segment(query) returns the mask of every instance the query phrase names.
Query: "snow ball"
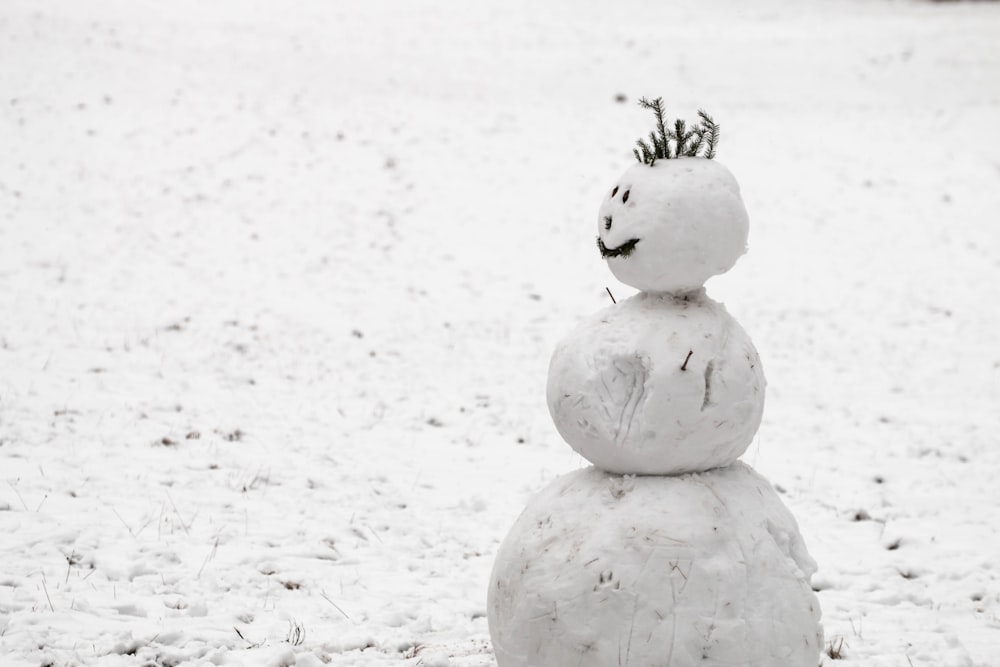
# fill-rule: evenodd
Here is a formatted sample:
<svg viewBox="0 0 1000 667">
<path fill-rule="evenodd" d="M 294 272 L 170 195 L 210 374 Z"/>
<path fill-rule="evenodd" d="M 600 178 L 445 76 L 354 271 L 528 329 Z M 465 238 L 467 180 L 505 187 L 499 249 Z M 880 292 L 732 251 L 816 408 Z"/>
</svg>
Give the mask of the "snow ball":
<svg viewBox="0 0 1000 667">
<path fill-rule="evenodd" d="M 644 291 L 681 293 L 699 288 L 712 276 L 728 271 L 746 250 L 748 234 L 748 218 L 737 181 L 725 167 L 716 161 L 702 158 L 659 159 L 653 165 L 639 164 L 629 167 L 605 196 L 598 214 L 598 245 L 612 272 L 618 280 Z"/>
<path fill-rule="evenodd" d="M 530 501 L 499 549 L 491 577 L 488 598 L 489 627 L 499 667 L 645 665 L 680 667 L 816 667 L 823 642 L 818 601 L 808 582 L 816 566 L 808 554 L 795 521 L 769 483 L 744 463 L 710 471 L 680 476 L 639 476 L 622 485 L 618 476 L 591 467 L 557 478 Z"/>
<path fill-rule="evenodd" d="M 665 294 L 640 293 L 588 318 L 557 345 L 550 362 L 546 400 L 558 431 L 570 446 L 592 463 L 608 471 L 626 474 L 675 474 L 707 470 L 732 463 L 749 447 L 762 419 L 766 383 L 759 357 L 748 335 L 723 307 L 700 291 L 681 297 Z"/>
</svg>

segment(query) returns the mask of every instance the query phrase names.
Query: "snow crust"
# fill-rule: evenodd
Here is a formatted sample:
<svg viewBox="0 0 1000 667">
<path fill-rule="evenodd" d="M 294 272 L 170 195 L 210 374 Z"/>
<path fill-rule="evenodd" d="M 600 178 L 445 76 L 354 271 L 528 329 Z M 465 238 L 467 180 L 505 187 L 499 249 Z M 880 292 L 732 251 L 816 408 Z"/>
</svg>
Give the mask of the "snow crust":
<svg viewBox="0 0 1000 667">
<path fill-rule="evenodd" d="M 699 291 L 682 297 L 641 293 L 602 310 L 585 320 L 556 346 L 548 369 L 547 404 L 560 435 L 582 456 L 604 470 L 628 474 L 672 474 L 700 471 L 733 463 L 750 445 L 762 419 L 766 383 L 758 353 L 744 329 L 729 315 L 724 306 Z"/>
<path fill-rule="evenodd" d="M 491 578 L 488 605 L 491 634 L 499 667 L 666 665 L 673 667 L 815 667 L 822 640 L 819 603 L 808 582 L 816 567 L 807 553 L 795 521 L 766 480 L 742 462 L 709 472 L 682 476 L 621 477 L 590 467 L 559 477 L 532 498 L 500 548 Z"/>
<path fill-rule="evenodd" d="M 748 234 L 748 215 L 736 180 L 727 168 L 717 161 L 704 158 L 659 159 L 652 165 L 636 164 L 627 169 L 608 191 L 599 209 L 598 220 L 598 236 L 606 247 L 619 248 L 633 239 L 639 241 L 628 256 L 607 257 L 607 263 L 615 277 L 624 283 L 644 291 L 683 292 L 700 288 L 709 277 L 727 272 L 746 251 Z"/>
</svg>

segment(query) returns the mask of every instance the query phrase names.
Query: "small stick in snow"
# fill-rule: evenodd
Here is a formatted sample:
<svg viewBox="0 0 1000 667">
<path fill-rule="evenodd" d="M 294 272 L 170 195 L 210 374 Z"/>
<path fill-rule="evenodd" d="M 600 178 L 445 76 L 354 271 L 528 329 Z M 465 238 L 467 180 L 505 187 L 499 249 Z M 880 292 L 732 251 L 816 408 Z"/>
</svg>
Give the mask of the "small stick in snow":
<svg viewBox="0 0 1000 667">
<path fill-rule="evenodd" d="M 234 630 L 239 637 L 248 644 L 248 649 L 255 649 L 260 647 L 263 643 L 263 642 L 255 644 L 253 643 L 244 636 L 237 627 L 233 626 Z"/>
<path fill-rule="evenodd" d="M 42 574 L 42 579 L 43 589 L 49 605 L 51 611 L 54 612 L 54 607 L 50 596 L 47 587 L 44 572 Z"/>
<path fill-rule="evenodd" d="M 219 539 L 218 535 L 215 539 L 213 546 L 211 550 L 203 562 L 196 576 L 196 579 L 200 578 L 202 573 L 209 561 L 213 559 L 216 554 L 219 543 Z"/>
<path fill-rule="evenodd" d="M 685 371 L 689 360 L 693 354 L 693 350 L 689 350 L 689 351 L 681 367 L 680 366 L 680 370 Z"/>
<path fill-rule="evenodd" d="M 135 533 L 129 525 L 124 519 L 117 511 L 114 507 L 111 507 L 112 511 L 119 519 L 121 521 L 128 531 L 133 537 L 137 537 Z"/>
<path fill-rule="evenodd" d="M 167 497 L 177 516 L 180 521 L 182 527 L 187 535 L 190 536 L 189 525 L 185 521 L 179 510 L 174 502 L 170 493 L 167 490 L 166 493 Z"/>
<path fill-rule="evenodd" d="M 17 496 L 20 501 L 26 512 L 30 511 L 23 498 L 20 493 L 12 482 L 8 482 L 8 484 Z"/>
<path fill-rule="evenodd" d="M 68 565 L 65 579 L 64 583 L 68 583 L 68 578 L 69 578 L 72 566 L 79 564 L 80 560 L 80 556 L 76 555 L 74 549 L 69 556 L 65 556 Z"/>
<path fill-rule="evenodd" d="M 340 612 L 343 616 L 349 620 L 351 620 L 348 614 L 334 602 L 325 594 L 325 591 L 321 591 L 320 595 Z"/>
<path fill-rule="evenodd" d="M 606 285 L 606 290 L 614 305 L 615 303 L 615 306 L 617 302 L 615 298 L 608 287 Z"/>
</svg>

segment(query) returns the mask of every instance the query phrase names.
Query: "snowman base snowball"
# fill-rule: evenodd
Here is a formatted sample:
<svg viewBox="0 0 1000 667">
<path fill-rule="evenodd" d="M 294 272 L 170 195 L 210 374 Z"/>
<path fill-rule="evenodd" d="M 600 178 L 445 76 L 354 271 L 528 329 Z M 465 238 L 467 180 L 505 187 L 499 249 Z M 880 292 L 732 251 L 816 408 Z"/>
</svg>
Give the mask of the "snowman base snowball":
<svg viewBox="0 0 1000 667">
<path fill-rule="evenodd" d="M 806 551 L 795 520 L 766 480 L 743 463 L 685 476 L 619 476 L 590 467 L 557 478 L 531 500 L 500 547 L 491 578 L 488 599 L 488 619 L 498 667 L 606 667 L 619 664 L 655 667 L 815 667 L 822 642 L 819 605 L 808 581 L 816 566 Z"/>
</svg>

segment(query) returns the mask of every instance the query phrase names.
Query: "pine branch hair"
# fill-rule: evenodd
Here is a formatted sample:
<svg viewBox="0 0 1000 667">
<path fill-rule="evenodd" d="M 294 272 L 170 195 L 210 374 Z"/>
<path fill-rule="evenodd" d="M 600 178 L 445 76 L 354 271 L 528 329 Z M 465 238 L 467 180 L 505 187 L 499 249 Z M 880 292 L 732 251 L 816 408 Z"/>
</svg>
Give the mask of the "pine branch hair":
<svg viewBox="0 0 1000 667">
<path fill-rule="evenodd" d="M 697 111 L 701 122 L 693 124 L 689 129 L 686 121 L 679 119 L 672 122 L 672 129 L 668 129 L 668 125 L 664 117 L 664 110 L 662 98 L 651 100 L 642 97 L 638 102 L 641 107 L 652 110 L 655 118 L 656 128 L 649 134 L 649 142 L 641 138 L 637 140 L 633 153 L 638 161 L 651 166 L 659 159 L 673 159 L 683 157 L 704 157 L 711 160 L 715 157 L 720 134 L 720 126 L 703 110 Z"/>
</svg>

